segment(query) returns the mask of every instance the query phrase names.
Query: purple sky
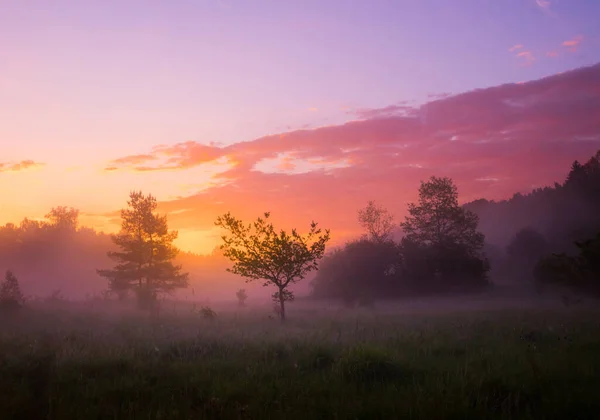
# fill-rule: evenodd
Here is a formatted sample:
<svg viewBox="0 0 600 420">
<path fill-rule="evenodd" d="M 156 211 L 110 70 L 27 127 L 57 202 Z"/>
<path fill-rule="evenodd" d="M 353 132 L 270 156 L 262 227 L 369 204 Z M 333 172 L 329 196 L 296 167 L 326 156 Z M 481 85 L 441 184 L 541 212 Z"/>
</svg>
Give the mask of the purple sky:
<svg viewBox="0 0 600 420">
<path fill-rule="evenodd" d="M 132 187 L 150 190 L 162 201 L 190 194 L 211 184 L 220 164 L 213 162 L 186 172 L 136 173 L 105 173 L 107 163 L 124 156 L 132 156 L 186 142 L 224 146 L 302 128 L 332 127 L 370 114 L 360 111 L 426 103 L 443 93 L 457 94 L 475 89 L 537 79 L 600 62 L 600 0 L 103 0 L 0 0 L 0 190 L 14 198 L 0 205 L 0 222 L 20 220 L 24 216 L 41 217 L 53 205 L 73 205 L 88 213 L 113 211 L 121 207 Z M 331 141 L 327 130 L 315 134 L 321 143 Z M 8 174 L 6 168 L 44 168 L 33 172 L 12 170 Z M 592 133 L 592 122 L 577 129 Z M 581 157 L 585 158 L 594 146 L 587 146 Z"/>
<path fill-rule="evenodd" d="M 108 152 L 113 146 L 137 148 L 141 145 L 191 140 L 230 143 L 309 124 L 315 126 L 342 122 L 348 118 L 343 108 L 379 108 L 405 100 L 424 101 L 429 93 L 459 92 L 498 84 L 532 79 L 600 61 L 600 2 L 592 0 L 457 0 L 372 0 L 366 1 L 280 0 L 173 0 L 104 0 L 100 1 L 60 0 L 0 0 L 0 107 L 13 118 L 0 134 L 10 142 L 9 155 L 33 146 L 48 150 L 47 139 L 86 153 L 89 146 L 80 144 L 86 138 Z M 530 65 L 507 50 L 519 43 L 537 59 Z M 579 36 L 585 36 L 576 52 L 571 52 L 561 43 Z M 46 134 L 40 136 L 31 119 L 38 119 Z M 559 57 L 546 57 L 551 50 L 559 53 Z"/>
</svg>

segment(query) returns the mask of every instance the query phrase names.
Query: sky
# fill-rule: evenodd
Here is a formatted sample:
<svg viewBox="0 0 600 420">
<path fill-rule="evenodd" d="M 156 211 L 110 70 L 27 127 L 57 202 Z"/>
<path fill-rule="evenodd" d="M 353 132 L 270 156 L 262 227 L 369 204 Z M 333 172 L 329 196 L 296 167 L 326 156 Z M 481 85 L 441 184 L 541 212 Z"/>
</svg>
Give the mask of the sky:
<svg viewBox="0 0 600 420">
<path fill-rule="evenodd" d="M 269 210 L 280 226 L 308 229 L 311 219 L 330 229 L 337 242 L 360 233 L 355 212 L 369 200 L 377 200 L 401 218 L 409 201 L 415 200 L 419 183 L 434 174 L 454 177 L 463 201 L 481 197 L 500 199 L 563 179 L 573 159 L 585 160 L 600 148 L 600 67 L 594 65 L 600 62 L 600 0 L 201 0 L 0 0 L 0 223 L 43 217 L 54 206 L 65 205 L 80 208 L 83 223 L 110 232 L 119 228 L 118 210 L 124 207 L 131 189 L 155 194 L 172 227 L 180 231 L 180 248 L 206 254 L 218 244 L 220 234 L 213 224 L 217 215 L 227 211 L 249 220 Z"/>
</svg>

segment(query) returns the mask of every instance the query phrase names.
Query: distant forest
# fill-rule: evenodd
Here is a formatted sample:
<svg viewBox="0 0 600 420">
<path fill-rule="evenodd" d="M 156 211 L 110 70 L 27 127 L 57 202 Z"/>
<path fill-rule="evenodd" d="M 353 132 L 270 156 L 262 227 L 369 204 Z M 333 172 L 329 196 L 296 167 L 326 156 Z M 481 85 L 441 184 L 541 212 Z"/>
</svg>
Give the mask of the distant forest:
<svg viewBox="0 0 600 420">
<path fill-rule="evenodd" d="M 573 163 L 564 181 L 553 186 L 537 189 L 526 195 L 518 193 L 508 200 L 494 201 L 481 199 L 462 205 L 463 210 L 476 214 L 479 220 L 477 230 L 486 236 L 482 251 L 471 257 L 456 255 L 449 246 L 438 252 L 415 248 L 406 237 L 406 231 L 399 243 L 392 241 L 374 241 L 371 235 L 349 243 L 325 257 L 313 282 L 313 295 L 317 297 L 335 297 L 345 299 L 350 304 L 359 303 L 370 304 L 372 300 L 418 294 L 473 290 L 481 287 L 466 287 L 465 281 L 470 277 L 475 279 L 471 285 L 516 284 L 522 286 L 523 290 L 540 291 L 543 284 L 556 283 L 572 286 L 575 290 L 598 293 L 600 288 L 600 151 L 583 164 L 577 161 Z M 477 266 L 477 262 L 489 264 Z M 435 281 L 441 275 L 441 282 Z"/>
<path fill-rule="evenodd" d="M 486 285 L 512 282 L 533 285 L 536 278 L 540 281 L 567 271 L 571 277 L 585 278 L 585 284 L 596 284 L 598 273 L 591 262 L 599 255 L 597 235 L 600 231 L 600 151 L 584 163 L 574 162 L 563 182 L 525 194 L 515 194 L 511 199 L 500 201 L 477 200 L 461 206 L 463 213 L 451 212 L 451 218 L 473 227 L 469 244 L 458 247 L 440 243 L 436 249 L 422 238 L 416 218 L 412 226 L 401 223 L 405 231 L 400 242 L 368 235 L 327 253 L 311 283 L 313 297 L 341 298 L 350 303 L 363 301 L 366 305 L 374 299 L 412 294 L 446 292 L 454 290 L 477 290 Z M 114 248 L 109 235 L 78 225 L 78 209 L 59 207 L 51 210 L 43 221 L 24 219 L 19 225 L 8 223 L 0 228 L 0 268 L 12 270 L 19 278 L 25 292 L 42 296 L 63 293 L 69 297 L 80 298 L 106 290 L 106 281 L 96 273 L 96 269 L 110 264 L 106 252 Z M 198 295 L 227 291 L 234 300 L 234 292 L 243 284 L 242 279 L 223 271 L 228 261 L 217 253 L 208 257 L 181 252 L 175 260 L 190 272 L 191 288 L 198 287 Z M 406 233 L 413 228 L 412 237 Z M 469 220 L 471 213 L 477 216 Z M 483 234 L 479 245 L 479 233 Z M 436 201 L 435 193 L 430 199 Z"/>
</svg>

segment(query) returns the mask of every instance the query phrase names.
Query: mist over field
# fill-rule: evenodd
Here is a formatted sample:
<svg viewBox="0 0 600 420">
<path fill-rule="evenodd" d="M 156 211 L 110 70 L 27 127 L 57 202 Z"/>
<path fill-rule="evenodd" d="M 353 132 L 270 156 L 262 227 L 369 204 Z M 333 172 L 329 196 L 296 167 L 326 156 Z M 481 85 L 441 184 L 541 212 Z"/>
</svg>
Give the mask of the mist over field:
<svg viewBox="0 0 600 420">
<path fill-rule="evenodd" d="M 0 420 L 75 419 L 600 419 L 600 63 L 600 2 L 593 0 L 430 0 L 424 1 L 262 0 L 150 1 L 128 0 L 0 0 Z"/>
</svg>

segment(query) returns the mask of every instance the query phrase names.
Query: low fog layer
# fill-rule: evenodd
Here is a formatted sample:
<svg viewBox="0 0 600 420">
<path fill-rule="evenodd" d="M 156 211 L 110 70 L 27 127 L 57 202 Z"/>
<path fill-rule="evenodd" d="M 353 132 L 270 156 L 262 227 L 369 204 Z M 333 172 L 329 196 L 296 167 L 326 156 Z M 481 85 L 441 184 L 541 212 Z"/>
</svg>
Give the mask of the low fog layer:
<svg viewBox="0 0 600 420">
<path fill-rule="evenodd" d="M 479 216 L 478 228 L 485 236 L 484 252 L 492 267 L 489 276 L 495 285 L 515 286 L 527 294 L 531 292 L 532 270 L 537 261 L 546 255 L 563 252 L 574 255 L 577 250 L 574 242 L 593 238 L 600 229 L 600 222 L 597 217 L 600 212 L 600 153 L 583 164 L 575 162 L 564 181 L 553 186 L 536 190 L 526 195 L 517 194 L 509 200 L 497 202 L 482 199 L 463 205 Z M 81 299 L 99 295 L 108 288 L 106 280 L 98 275 L 96 269 L 112 267 L 113 263 L 107 256 L 107 251 L 116 250 L 110 236 L 78 225 L 78 210 L 61 207 L 52 210 L 43 222 L 25 219 L 18 225 L 8 224 L 0 228 L 0 268 L 12 270 L 18 278 L 25 296 L 45 297 L 57 294 L 69 299 Z M 398 235 L 386 244 L 378 245 L 367 240 L 352 241 L 344 247 L 329 250 L 320 265 L 321 270 L 292 288 L 298 296 L 312 296 L 325 298 L 342 297 L 344 291 L 332 289 L 327 291 L 323 285 L 336 279 L 338 286 L 348 290 L 355 286 L 343 279 L 360 275 L 360 283 L 373 285 L 372 298 L 400 297 L 385 285 L 396 279 L 387 269 L 396 264 Z M 246 290 L 250 303 L 269 302 L 272 289 L 263 287 L 259 281 L 246 284 L 242 277 L 226 272 L 231 263 L 216 249 L 211 255 L 178 254 L 176 261 L 189 275 L 189 288 L 175 292 L 174 298 L 204 302 L 235 301 L 235 292 L 242 288 Z"/>
</svg>

